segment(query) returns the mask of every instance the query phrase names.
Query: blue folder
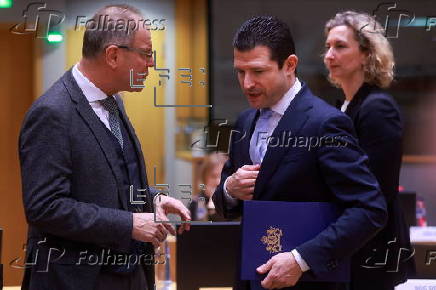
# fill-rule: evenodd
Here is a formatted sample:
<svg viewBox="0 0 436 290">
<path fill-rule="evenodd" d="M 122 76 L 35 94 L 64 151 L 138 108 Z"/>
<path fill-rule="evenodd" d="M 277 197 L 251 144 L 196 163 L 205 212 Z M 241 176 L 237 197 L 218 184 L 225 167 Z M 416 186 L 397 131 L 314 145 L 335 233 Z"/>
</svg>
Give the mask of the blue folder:
<svg viewBox="0 0 436 290">
<path fill-rule="evenodd" d="M 333 203 L 323 202 L 293 202 L 271 201 L 244 201 L 243 209 L 242 232 L 241 280 L 263 280 L 267 275 L 261 275 L 256 272 L 256 268 L 265 263 L 273 256 L 281 252 L 289 252 L 305 242 L 312 239 L 332 223 L 335 222 L 342 212 Z M 320 274 L 315 277 L 311 271 L 305 272 L 300 280 L 301 281 L 336 282 L 348 282 L 350 279 L 350 259 L 343 259 L 334 270 Z"/>
</svg>

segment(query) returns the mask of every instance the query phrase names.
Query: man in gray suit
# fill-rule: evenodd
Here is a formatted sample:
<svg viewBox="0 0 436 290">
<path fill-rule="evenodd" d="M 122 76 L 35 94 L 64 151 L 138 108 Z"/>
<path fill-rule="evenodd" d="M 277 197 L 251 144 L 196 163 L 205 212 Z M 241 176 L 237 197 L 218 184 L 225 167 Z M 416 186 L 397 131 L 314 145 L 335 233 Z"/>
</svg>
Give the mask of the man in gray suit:
<svg viewBox="0 0 436 290">
<path fill-rule="evenodd" d="M 26 269 L 22 289 L 150 289 L 154 289 L 154 264 L 163 260 L 155 261 L 154 248 L 165 239 L 168 233 L 175 234 L 175 230 L 169 223 L 155 222 L 155 213 L 158 220 L 166 220 L 168 212 L 178 214 L 185 222 L 190 220 L 189 210 L 179 201 L 164 195 L 159 197 L 160 201 L 154 206 L 155 191 L 148 186 L 145 165 L 139 142 L 125 112 L 121 98 L 117 93 L 121 91 L 141 91 L 130 87 L 129 70 L 147 75 L 149 67 L 153 66 L 152 44 L 148 27 L 139 25 L 134 29 L 122 29 L 122 23 L 141 23 L 142 15 L 137 9 L 127 5 L 110 5 L 99 10 L 94 16 L 95 23 L 106 17 L 107 25 L 102 29 L 87 27 L 84 37 L 82 60 L 55 82 L 51 88 L 33 104 L 25 118 L 20 135 L 19 148 L 22 176 L 24 209 L 29 226 L 26 263 L 31 266 Z M 183 223 L 179 231 L 189 230 L 189 223 Z"/>
</svg>

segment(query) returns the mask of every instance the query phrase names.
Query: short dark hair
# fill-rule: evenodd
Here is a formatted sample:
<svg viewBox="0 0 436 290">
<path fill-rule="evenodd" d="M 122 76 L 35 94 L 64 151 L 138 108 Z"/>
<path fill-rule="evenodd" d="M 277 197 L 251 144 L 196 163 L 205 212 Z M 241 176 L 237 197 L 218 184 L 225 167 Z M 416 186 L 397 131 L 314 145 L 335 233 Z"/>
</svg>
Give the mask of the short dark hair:
<svg viewBox="0 0 436 290">
<path fill-rule="evenodd" d="M 125 4 L 115 4 L 113 5 L 109 5 L 102 8 L 96 12 L 92 19 L 98 23 L 102 19 L 108 17 L 107 26 L 102 29 L 91 29 L 90 27 L 86 27 L 83 40 L 82 55 L 86 58 L 91 58 L 95 57 L 105 49 L 109 44 L 126 45 L 130 45 L 133 41 L 135 35 L 136 29 L 130 30 L 116 30 L 116 24 L 118 20 L 127 22 L 133 18 L 142 16 L 141 11 L 132 6 Z"/>
<path fill-rule="evenodd" d="M 256 16 L 244 22 L 235 35 L 233 42 L 233 47 L 240 51 L 245 51 L 250 50 L 260 45 L 268 47 L 271 53 L 271 60 L 277 61 L 279 69 L 281 69 L 285 61 L 291 54 L 295 54 L 295 47 L 292 35 L 289 27 L 287 24 L 275 17 L 269 16 Z"/>
</svg>

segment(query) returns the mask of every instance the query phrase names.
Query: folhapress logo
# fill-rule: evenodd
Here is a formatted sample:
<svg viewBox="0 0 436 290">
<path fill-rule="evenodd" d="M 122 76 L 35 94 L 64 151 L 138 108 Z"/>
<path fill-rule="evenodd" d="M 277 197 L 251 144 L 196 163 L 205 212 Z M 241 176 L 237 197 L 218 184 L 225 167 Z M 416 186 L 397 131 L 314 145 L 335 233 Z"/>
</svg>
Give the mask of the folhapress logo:
<svg viewBox="0 0 436 290">
<path fill-rule="evenodd" d="M 46 9 L 47 4 L 42 2 L 32 2 L 23 10 L 23 14 L 24 22 L 17 24 L 10 28 L 10 32 L 16 34 L 23 34 L 36 33 L 36 38 L 47 38 L 49 33 L 54 26 L 58 25 L 63 22 L 65 18 L 65 14 L 63 12 L 56 10 Z"/>
<path fill-rule="evenodd" d="M 383 3 L 379 4 L 373 12 L 373 15 L 375 18 L 381 25 L 384 29 L 386 38 L 398 38 L 399 34 L 399 30 L 401 26 L 407 26 L 411 24 L 415 19 L 415 15 L 413 12 L 403 9 L 397 9 L 397 3 L 393 2 Z M 374 24 L 374 31 L 375 29 L 375 22 Z"/>
</svg>

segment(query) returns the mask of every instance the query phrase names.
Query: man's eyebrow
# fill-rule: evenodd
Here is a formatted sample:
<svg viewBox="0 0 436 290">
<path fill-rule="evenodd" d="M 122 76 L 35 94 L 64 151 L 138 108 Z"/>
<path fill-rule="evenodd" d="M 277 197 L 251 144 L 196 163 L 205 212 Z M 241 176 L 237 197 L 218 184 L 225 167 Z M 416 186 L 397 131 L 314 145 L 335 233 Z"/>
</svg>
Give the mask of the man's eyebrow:
<svg viewBox="0 0 436 290">
<path fill-rule="evenodd" d="M 254 65 L 250 67 L 249 70 L 265 70 L 269 68 L 269 66 L 267 65 Z"/>
<path fill-rule="evenodd" d="M 253 65 L 255 66 L 251 66 L 248 68 L 244 70 L 264 70 L 269 68 L 269 66 L 263 65 Z M 243 70 L 239 68 L 234 66 L 233 69 L 236 70 Z"/>
</svg>

